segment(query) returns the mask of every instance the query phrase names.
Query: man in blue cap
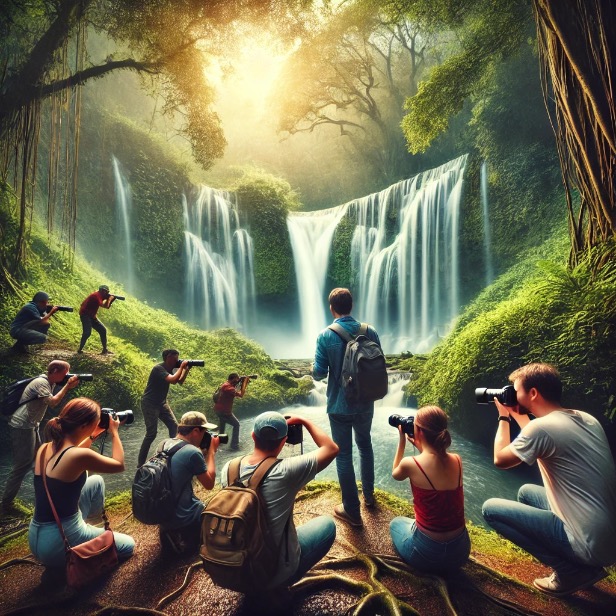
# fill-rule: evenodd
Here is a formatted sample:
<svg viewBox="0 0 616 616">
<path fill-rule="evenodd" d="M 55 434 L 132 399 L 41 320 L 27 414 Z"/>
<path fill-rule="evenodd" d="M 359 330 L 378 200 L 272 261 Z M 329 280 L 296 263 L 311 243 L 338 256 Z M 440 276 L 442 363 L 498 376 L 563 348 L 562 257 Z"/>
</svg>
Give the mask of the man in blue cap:
<svg viewBox="0 0 616 616">
<path fill-rule="evenodd" d="M 293 520 L 293 512 L 296 494 L 322 470 L 332 462 L 338 453 L 338 447 L 324 431 L 309 420 L 296 416 L 284 416 L 271 410 L 256 417 L 252 434 L 255 449 L 241 460 L 239 478 L 245 485 L 259 464 L 268 457 L 278 457 L 287 439 L 288 425 L 300 425 L 305 427 L 317 446 L 317 450 L 301 455 L 284 458 L 274 465 L 261 483 L 260 493 L 265 505 L 268 527 L 281 551 L 277 571 L 265 590 L 288 586 L 296 582 L 327 553 L 335 540 L 336 528 L 332 516 L 320 516 L 296 529 Z M 229 462 L 220 473 L 223 487 L 227 486 Z"/>
<path fill-rule="evenodd" d="M 39 291 L 34 296 L 31 302 L 26 303 L 17 314 L 10 327 L 10 336 L 17 341 L 12 348 L 13 351 L 20 353 L 29 353 L 28 345 L 33 344 L 42 344 L 46 342 L 50 325 L 49 318 L 57 311 L 57 307 L 48 305 L 49 295 L 45 292 Z"/>
</svg>

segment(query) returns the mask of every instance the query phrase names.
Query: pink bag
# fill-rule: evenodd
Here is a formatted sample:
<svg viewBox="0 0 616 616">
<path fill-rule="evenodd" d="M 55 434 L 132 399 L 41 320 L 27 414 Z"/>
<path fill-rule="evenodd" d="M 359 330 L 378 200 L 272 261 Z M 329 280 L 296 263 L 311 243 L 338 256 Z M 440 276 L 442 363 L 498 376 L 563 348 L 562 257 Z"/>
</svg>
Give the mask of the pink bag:
<svg viewBox="0 0 616 616">
<path fill-rule="evenodd" d="M 118 556 L 113 533 L 110 529 L 109 522 L 103 510 L 102 516 L 104 521 L 105 529 L 102 534 L 79 545 L 71 547 L 68 542 L 49 492 L 46 479 L 46 466 L 43 462 L 44 458 L 44 452 L 41 457 L 41 473 L 51 508 L 65 545 L 66 553 L 66 573 L 68 586 L 75 589 L 80 589 L 93 581 L 100 576 L 114 568 L 118 563 Z"/>
</svg>

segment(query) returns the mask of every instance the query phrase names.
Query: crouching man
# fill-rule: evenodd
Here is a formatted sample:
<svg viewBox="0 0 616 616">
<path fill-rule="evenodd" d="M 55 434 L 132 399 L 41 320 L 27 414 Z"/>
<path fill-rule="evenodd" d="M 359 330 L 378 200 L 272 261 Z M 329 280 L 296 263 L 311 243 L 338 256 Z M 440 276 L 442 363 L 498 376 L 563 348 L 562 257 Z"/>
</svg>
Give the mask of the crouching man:
<svg viewBox="0 0 616 616">
<path fill-rule="evenodd" d="M 304 426 L 318 447 L 316 451 L 282 459 L 272 467 L 261 483 L 260 493 L 265 505 L 266 520 L 273 539 L 279 547 L 278 569 L 264 590 L 268 590 L 291 585 L 303 577 L 308 570 L 327 554 L 335 539 L 336 529 L 332 516 L 320 516 L 297 528 L 293 521 L 293 512 L 296 494 L 322 470 L 332 462 L 338 453 L 338 447 L 328 435 L 311 421 L 292 415 L 288 420 L 279 413 L 271 411 L 256 416 L 252 434 L 254 450 L 240 461 L 239 479 L 246 484 L 259 464 L 268 457 L 278 457 L 287 439 L 288 425 L 298 424 Z M 223 487 L 227 486 L 228 462 L 220 473 Z"/>
<path fill-rule="evenodd" d="M 203 439 L 207 428 L 215 428 L 214 424 L 208 424 L 205 415 L 199 412 L 188 412 L 182 416 L 179 424 L 177 437 L 166 439 L 159 444 L 157 452 L 170 450 L 179 444 L 185 444 L 172 455 L 170 462 L 171 479 L 174 498 L 176 502 L 175 514 L 171 520 L 160 526 L 160 538 L 163 552 L 181 554 L 197 553 L 200 542 L 200 518 L 205 504 L 194 495 L 192 481 L 194 476 L 207 491 L 214 487 L 216 474 L 215 456 L 219 443 L 219 437 L 213 436 Z M 208 448 L 204 450 L 204 441 Z"/>
</svg>

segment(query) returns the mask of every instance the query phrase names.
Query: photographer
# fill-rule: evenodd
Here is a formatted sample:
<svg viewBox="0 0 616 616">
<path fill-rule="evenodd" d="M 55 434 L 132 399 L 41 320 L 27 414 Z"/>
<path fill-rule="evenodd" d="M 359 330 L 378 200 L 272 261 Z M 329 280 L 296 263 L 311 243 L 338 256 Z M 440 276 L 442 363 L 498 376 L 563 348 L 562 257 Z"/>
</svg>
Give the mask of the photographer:
<svg viewBox="0 0 616 616">
<path fill-rule="evenodd" d="M 227 423 L 233 427 L 233 432 L 230 447 L 233 450 L 239 450 L 239 434 L 240 424 L 238 419 L 233 413 L 233 404 L 236 397 L 243 398 L 247 385 L 250 380 L 249 376 L 240 377 L 238 373 L 231 373 L 228 377 L 227 381 L 220 385 L 218 399 L 214 406 L 214 410 L 218 418 L 220 432 L 224 432 Z"/>
<path fill-rule="evenodd" d="M 418 409 L 410 435 L 398 424 L 399 442 L 393 464 L 392 477 L 398 481 L 409 479 L 414 503 L 415 519 L 396 517 L 390 522 L 390 532 L 395 549 L 406 563 L 418 569 L 434 573 L 440 573 L 457 569 L 467 561 L 470 551 L 470 539 L 465 525 L 461 459 L 459 455 L 446 452 L 452 442 L 447 427 L 447 416 L 443 410 L 435 406 L 427 406 Z M 404 457 L 405 444 L 407 440 L 419 450 L 419 455 Z"/>
<path fill-rule="evenodd" d="M 45 428 L 45 435 L 50 442 L 42 446 L 37 453 L 34 478 L 35 498 L 35 512 L 29 528 L 29 546 L 36 559 L 46 566 L 57 570 L 59 574 L 63 574 L 66 566 L 66 548 L 51 508 L 41 474 L 45 464 L 48 488 L 69 545 L 75 546 L 101 535 L 105 529 L 88 524 L 83 520 L 100 516 L 104 508 L 105 485 L 101 476 L 97 474 L 88 476 L 88 472 L 99 473 L 118 473 L 124 471 L 124 452 L 118 431 L 119 421 L 110 416 L 108 433 L 112 438 L 112 448 L 111 457 L 104 456 L 90 449 L 93 440 L 104 431 L 99 425 L 101 410 L 99 404 L 87 398 L 76 398 L 68 403 L 58 416 L 49 421 Z M 121 533 L 113 532 L 119 560 L 124 560 L 132 556 L 134 545 L 132 537 Z"/>
<path fill-rule="evenodd" d="M 219 445 L 219 436 L 212 436 L 207 450 L 203 449 L 204 434 L 208 428 L 214 428 L 213 424 L 208 424 L 206 416 L 199 412 L 188 412 L 181 417 L 177 437 L 163 440 L 157 448 L 157 452 L 167 451 L 182 442 L 187 443 L 174 454 L 170 461 L 170 471 L 173 494 L 176 501 L 176 512 L 171 521 L 159 527 L 161 544 L 163 551 L 180 554 L 197 552 L 200 544 L 201 516 L 205 504 L 194 495 L 191 478 L 195 477 L 206 490 L 210 490 L 214 487 L 216 474 L 215 455 Z"/>
<path fill-rule="evenodd" d="M 167 349 L 162 352 L 163 362 L 156 365 L 152 368 L 141 402 L 141 407 L 146 428 L 146 433 L 138 455 L 138 466 L 142 466 L 147 459 L 150 447 L 157 435 L 158 419 L 162 421 L 168 429 L 170 438 L 176 438 L 178 425 L 177 421 L 167 401 L 168 392 L 170 384 L 182 384 L 186 378 L 190 369 L 190 363 L 185 360 L 178 367 L 179 353 L 176 349 Z"/>
<path fill-rule="evenodd" d="M 13 351 L 19 353 L 28 353 L 28 345 L 33 344 L 42 344 L 46 342 L 50 325 L 50 317 L 57 311 L 57 307 L 48 305 L 49 296 L 46 292 L 39 291 L 34 296 L 31 302 L 26 303 L 17 314 L 10 327 L 10 336 L 17 341 L 12 348 Z"/>
<path fill-rule="evenodd" d="M 97 317 L 98 308 L 102 307 L 109 310 L 116 297 L 110 294 L 108 286 L 102 284 L 97 291 L 89 295 L 82 303 L 80 307 L 79 313 L 82 326 L 82 335 L 79 347 L 77 352 L 82 353 L 87 340 L 90 336 L 93 328 L 99 333 L 102 345 L 102 350 L 101 354 L 112 354 L 107 347 L 107 331 L 103 323 Z"/>
<path fill-rule="evenodd" d="M 561 404 L 562 385 L 558 371 L 549 364 L 532 363 L 515 370 L 509 377 L 515 391 L 515 398 L 504 405 L 495 396 L 494 401 L 498 414 L 498 426 L 494 443 L 494 463 L 498 468 L 509 469 L 523 462 L 532 465 L 536 460 L 545 486 L 526 484 L 519 489 L 517 502 L 498 498 L 489 499 L 483 506 L 484 519 L 498 532 L 554 570 L 551 576 L 534 580 L 533 585 L 542 592 L 555 596 L 564 596 L 592 586 L 607 575 L 604 566 L 616 563 L 616 469 L 603 428 L 593 416 L 585 412 L 563 408 Z M 521 427 L 520 433 L 512 442 L 510 434 L 511 417 Z M 529 413 L 536 417 L 531 422 Z"/>
<path fill-rule="evenodd" d="M 39 425 L 48 407 L 56 407 L 63 399 L 68 392 L 79 384 L 78 376 L 71 376 L 55 395 L 54 390 L 58 384 L 62 383 L 70 369 L 70 365 L 66 361 L 54 360 L 47 366 L 47 373 L 32 380 L 25 388 L 20 399 L 20 405 L 10 418 L 9 423 L 13 455 L 12 468 L 5 485 L 2 501 L 2 508 L 5 513 L 10 512 L 14 500 L 20 488 L 25 476 L 31 468 L 35 458 L 35 454 L 41 443 L 39 431 Z"/>
</svg>

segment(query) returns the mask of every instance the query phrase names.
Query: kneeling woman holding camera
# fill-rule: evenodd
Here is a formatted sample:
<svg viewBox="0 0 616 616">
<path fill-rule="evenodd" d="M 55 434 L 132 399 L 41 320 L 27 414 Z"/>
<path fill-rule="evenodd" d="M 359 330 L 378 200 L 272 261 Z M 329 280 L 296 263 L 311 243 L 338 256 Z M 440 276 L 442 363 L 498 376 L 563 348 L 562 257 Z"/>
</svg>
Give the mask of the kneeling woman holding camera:
<svg viewBox="0 0 616 616">
<path fill-rule="evenodd" d="M 34 556 L 43 564 L 49 567 L 64 567 L 66 562 L 65 546 L 49 502 L 42 475 L 43 464 L 46 470 L 47 486 L 69 545 L 74 547 L 103 533 L 105 529 L 86 524 L 84 519 L 99 517 L 103 511 L 105 486 L 101 475 L 88 475 L 87 471 L 99 473 L 118 473 L 124 471 L 124 453 L 118 432 L 119 421 L 112 416 L 109 417 L 109 434 L 112 438 L 112 457 L 104 456 L 90 449 L 91 442 L 105 430 L 99 427 L 101 409 L 98 403 L 87 398 L 77 398 L 69 401 L 59 415 L 48 422 L 45 428 L 46 440 L 52 441 L 42 445 L 37 452 L 34 472 L 35 510 L 29 529 L 29 545 Z M 119 561 L 132 556 L 135 541 L 128 535 L 113 532 Z"/>
<path fill-rule="evenodd" d="M 443 410 L 435 406 L 427 406 L 419 409 L 414 420 L 414 437 L 406 435 L 402 426 L 398 426 L 400 436 L 397 451 L 394 459 L 392 475 L 398 482 L 409 478 L 414 501 L 415 519 L 396 517 L 390 524 L 390 533 L 396 550 L 406 563 L 420 570 L 439 573 L 457 569 L 467 561 L 470 551 L 470 540 L 465 524 L 461 461 L 459 455 L 446 452 L 452 441 L 447 428 L 447 417 Z M 419 455 L 404 457 L 406 439 L 420 451 Z"/>
</svg>

